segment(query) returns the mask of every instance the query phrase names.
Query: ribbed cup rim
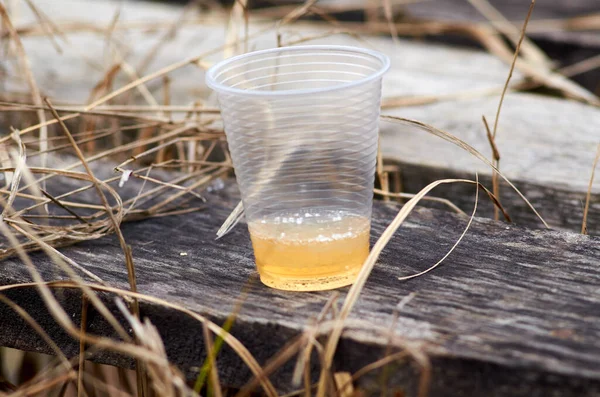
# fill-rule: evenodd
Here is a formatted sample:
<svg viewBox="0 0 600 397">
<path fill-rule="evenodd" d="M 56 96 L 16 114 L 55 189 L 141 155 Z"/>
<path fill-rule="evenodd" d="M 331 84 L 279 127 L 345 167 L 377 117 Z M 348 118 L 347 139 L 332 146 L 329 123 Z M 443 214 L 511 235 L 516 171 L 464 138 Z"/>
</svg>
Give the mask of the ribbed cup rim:
<svg viewBox="0 0 600 397">
<path fill-rule="evenodd" d="M 295 46 L 281 47 L 251 52 L 228 58 L 214 65 L 207 71 L 206 78 L 206 84 L 212 89 L 220 93 L 224 93 L 242 96 L 267 97 L 288 96 L 314 94 L 335 91 L 343 89 L 355 87 L 373 81 L 382 77 L 390 69 L 390 59 L 384 54 L 380 52 L 359 47 L 347 46 L 325 45 L 308 45 L 304 46 Z M 225 67 L 237 61 L 260 55 L 275 53 L 302 51 L 307 50 L 320 50 L 343 51 L 369 55 L 381 61 L 381 67 L 375 72 L 365 77 L 358 80 L 328 87 L 309 89 L 299 89 L 274 91 L 247 90 L 230 87 L 216 81 L 215 75 Z"/>
</svg>

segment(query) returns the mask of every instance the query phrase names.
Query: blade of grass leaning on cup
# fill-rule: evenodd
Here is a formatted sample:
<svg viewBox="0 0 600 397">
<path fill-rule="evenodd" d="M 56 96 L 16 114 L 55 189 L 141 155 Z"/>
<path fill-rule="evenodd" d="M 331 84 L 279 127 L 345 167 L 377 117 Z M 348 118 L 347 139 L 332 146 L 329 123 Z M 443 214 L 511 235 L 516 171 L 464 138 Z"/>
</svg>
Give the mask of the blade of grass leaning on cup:
<svg viewBox="0 0 600 397">
<path fill-rule="evenodd" d="M 529 201 L 511 181 L 499 170 L 495 167 L 493 163 L 482 154 L 470 145 L 457 137 L 447 132 L 422 122 L 418 121 L 389 115 L 381 115 L 382 120 L 408 125 L 416 127 L 420 130 L 431 134 L 447 141 L 459 147 L 472 155 L 490 167 L 501 177 L 506 181 L 513 190 L 517 193 L 540 220 L 546 228 L 551 228 L 543 218 Z M 241 200 L 225 221 L 217 233 L 217 238 L 220 238 L 233 229 L 243 215 L 243 205 Z M 270 167 L 271 174 L 275 175 L 279 167 Z M 282 164 L 284 160 L 282 160 L 277 163 Z"/>
<path fill-rule="evenodd" d="M 329 379 L 328 374 L 331 370 L 333 357 L 343 330 L 344 324 L 359 296 L 380 254 L 394 234 L 423 197 L 436 187 L 443 184 L 458 183 L 467 183 L 476 185 L 476 196 L 474 210 L 464 231 L 454 245 L 444 257 L 434 265 L 425 271 L 418 274 L 423 274 L 437 267 L 454 249 L 463 238 L 471 224 L 477 208 L 478 192 L 480 185 L 477 176 L 477 181 L 462 179 L 445 179 L 432 182 L 424 188 L 413 198 L 408 201 L 399 211 L 395 218 L 385 230 L 377 241 L 363 265 L 359 273 L 355 282 L 350 289 L 347 295 L 339 315 L 335 322 L 325 348 L 324 359 L 324 363 L 321 372 L 317 396 L 324 397 L 328 386 Z"/>
</svg>

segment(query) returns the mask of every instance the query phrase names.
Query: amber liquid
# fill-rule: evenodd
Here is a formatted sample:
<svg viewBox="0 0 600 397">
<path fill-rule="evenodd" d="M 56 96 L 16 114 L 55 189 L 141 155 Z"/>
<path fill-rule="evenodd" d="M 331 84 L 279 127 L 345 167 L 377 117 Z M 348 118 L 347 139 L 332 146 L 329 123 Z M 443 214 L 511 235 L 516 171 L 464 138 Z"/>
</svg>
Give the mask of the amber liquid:
<svg viewBox="0 0 600 397">
<path fill-rule="evenodd" d="M 363 263 L 369 254 L 370 221 L 366 217 L 336 215 L 303 218 L 293 217 L 277 217 L 249 223 L 249 228 L 257 266 L 262 282 L 272 288 L 297 291 L 312 291 L 336 288 L 352 284 L 355 280 Z"/>
</svg>

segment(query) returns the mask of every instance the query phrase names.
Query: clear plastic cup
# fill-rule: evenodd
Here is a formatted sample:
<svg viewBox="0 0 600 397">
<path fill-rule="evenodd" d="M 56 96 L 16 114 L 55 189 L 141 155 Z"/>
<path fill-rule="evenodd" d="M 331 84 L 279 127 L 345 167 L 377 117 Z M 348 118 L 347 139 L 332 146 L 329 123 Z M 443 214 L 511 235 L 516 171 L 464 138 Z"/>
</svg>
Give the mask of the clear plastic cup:
<svg viewBox="0 0 600 397">
<path fill-rule="evenodd" d="M 207 84 L 218 93 L 224 126 L 242 198 L 258 270 L 263 283 L 277 289 L 310 291 L 336 288 L 352 284 L 369 252 L 370 223 L 377 149 L 382 77 L 389 67 L 389 60 L 385 55 L 367 49 L 339 46 L 294 46 L 258 51 L 227 59 L 210 68 L 206 77 Z"/>
</svg>

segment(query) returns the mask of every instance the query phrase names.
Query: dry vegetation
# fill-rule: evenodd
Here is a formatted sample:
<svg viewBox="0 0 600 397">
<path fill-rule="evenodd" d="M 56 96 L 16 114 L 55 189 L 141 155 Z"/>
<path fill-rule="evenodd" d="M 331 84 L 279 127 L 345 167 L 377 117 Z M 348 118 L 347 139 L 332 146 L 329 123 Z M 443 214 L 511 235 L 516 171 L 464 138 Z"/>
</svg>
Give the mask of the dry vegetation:
<svg viewBox="0 0 600 397">
<path fill-rule="evenodd" d="M 468 0 L 493 22 L 479 24 L 402 20 L 400 10 L 402 1 L 388 0 L 364 10 L 367 20 L 363 23 L 339 21 L 333 13 L 354 9 L 343 5 L 323 6 L 312 0 L 298 6 L 281 6 L 249 11 L 245 0 L 238 0 L 230 11 L 216 4 L 187 6 L 182 16 L 189 23 L 202 23 L 207 19 L 194 16 L 205 13 L 229 26 L 225 45 L 149 73 L 148 64 L 177 31 L 180 21 L 164 21 L 164 26 L 153 26 L 160 38 L 139 65 L 131 65 L 118 53 L 84 104 L 56 103 L 39 91 L 21 38 L 42 34 L 56 48 L 68 47 L 70 35 L 91 31 L 112 41 L 114 29 L 139 29 L 135 24 L 118 24 L 118 11 L 111 26 L 86 25 L 75 21 L 54 22 L 31 0 L 25 1 L 37 18 L 35 25 L 21 26 L 11 23 L 16 1 L 0 0 L 0 58 L 19 65 L 20 77 L 27 81 L 30 93 L 0 92 L 0 119 L 4 128 L 0 143 L 0 165 L 5 184 L 0 190 L 1 221 L 0 259 L 18 255 L 31 274 L 35 284 L 56 320 L 75 338 L 81 341 L 80 356 L 68 359 L 28 314 L 1 294 L 0 301 L 16 310 L 47 342 L 56 354 L 29 380 L 17 386 L 4 382 L 8 395 L 154 395 L 165 396 L 207 394 L 218 396 L 235 392 L 221 387 L 216 369 L 218 352 L 223 342 L 235 350 L 255 375 L 255 379 L 237 393 L 244 396 L 256 391 L 271 396 L 278 395 L 267 376 L 287 360 L 297 360 L 296 395 L 354 395 L 352 381 L 395 360 L 413 359 L 421 369 L 420 395 L 426 395 L 430 375 L 428 358 L 419 350 L 408 347 L 364 368 L 356 374 L 335 373 L 331 365 L 344 324 L 381 250 L 415 205 L 436 186 L 445 183 L 473 183 L 485 190 L 500 212 L 509 219 L 497 198 L 499 186 L 497 176 L 490 192 L 476 181 L 442 179 L 415 195 L 390 190 L 393 184 L 399 190 L 398 170 L 386 166 L 378 159 L 379 196 L 410 198 L 375 246 L 356 283 L 345 298 L 340 313 L 333 312 L 335 293 L 314 326 L 308 326 L 304 336 L 288 345 L 263 368 L 234 336 L 228 333 L 231 322 L 222 327 L 181 306 L 137 293 L 135 275 L 135 259 L 119 228 L 123 222 L 197 211 L 205 207 L 201 192 L 229 174 L 232 168 L 217 110 L 201 99 L 187 106 L 171 105 L 170 86 L 173 72 L 185 67 L 207 68 L 207 55 L 248 50 L 250 17 L 272 21 L 264 32 L 277 36 L 283 46 L 311 40 L 307 38 L 283 43 L 279 29 L 309 15 L 330 28 L 328 34 L 389 34 L 393 37 L 453 34 L 467 36 L 498 57 L 528 78 L 513 83 L 509 74 L 504 89 L 497 93 L 502 99 L 507 90 L 548 87 L 574 99 L 598 106 L 599 98 L 575 85 L 565 77 L 600 66 L 595 58 L 559 71 L 553 69 L 551 61 L 524 35 L 529 16 L 517 25 L 505 20 L 484 0 Z M 150 302 L 186 313 L 197 321 L 211 352 L 195 384 L 188 384 L 180 371 L 168 362 L 160 337 L 151 323 L 138 317 L 138 301 Z M 114 234 L 119 238 L 129 276 L 130 291 L 115 289 L 58 251 L 58 247 Z M 57 287 L 81 289 L 85 297 L 82 315 L 91 304 L 112 324 L 121 339 L 115 340 L 89 334 L 72 321 L 50 291 Z M 389 121 L 407 124 L 460 146 L 493 168 L 495 175 L 503 177 L 499 169 L 500 153 L 494 145 L 502 101 L 491 129 L 484 120 L 493 154 L 492 161 L 452 135 L 416 121 L 383 116 Z M 135 377 L 125 370 L 107 370 L 84 361 L 99 349 L 107 349 L 134 357 L 138 363 Z M 55 283 L 43 279 L 26 252 L 42 249 L 72 281 Z M 600 27 L 599 15 L 560 21 L 533 21 L 529 27 L 535 30 L 592 29 Z M 383 108 L 417 105 L 450 99 L 446 96 L 384 98 Z M 133 332 L 129 334 L 98 297 L 99 290 L 119 296 L 119 308 Z M 319 351 L 322 372 L 318 385 L 311 384 L 308 361 L 314 348 Z M 114 89 L 118 76 L 129 78 L 129 83 Z M 328 336 L 323 347 L 315 340 L 318 333 Z M 0 290 L 19 289 L 27 286 L 11 285 Z M 486 94 L 462 92 L 455 97 Z M 335 315 L 333 321 L 323 322 L 330 312 Z M 129 179 L 139 180 L 138 184 L 126 184 Z M 83 273 L 95 283 L 84 282 Z M 134 187 L 118 190 L 120 184 Z M 460 212 L 452 203 L 441 200 Z"/>
</svg>

